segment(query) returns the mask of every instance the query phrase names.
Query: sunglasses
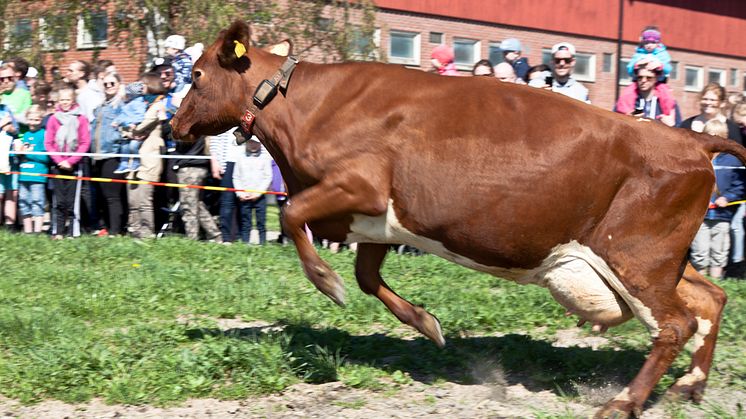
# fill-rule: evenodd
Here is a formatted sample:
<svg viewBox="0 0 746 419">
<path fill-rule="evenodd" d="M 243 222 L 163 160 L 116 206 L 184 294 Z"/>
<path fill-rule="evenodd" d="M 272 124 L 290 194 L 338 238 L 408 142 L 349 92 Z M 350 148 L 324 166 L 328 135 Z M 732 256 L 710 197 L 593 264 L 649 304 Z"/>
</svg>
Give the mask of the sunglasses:
<svg viewBox="0 0 746 419">
<path fill-rule="evenodd" d="M 13 76 L 10 76 L 6 77 L 0 77 L 0 83 L 4 83 L 12 81 L 14 81 L 14 77 Z"/>
<path fill-rule="evenodd" d="M 637 79 L 640 80 L 644 81 L 649 80 L 654 80 L 658 77 L 654 76 L 638 76 Z"/>
<path fill-rule="evenodd" d="M 107 88 L 116 86 L 118 84 L 115 82 L 104 82 L 103 85 Z"/>
<path fill-rule="evenodd" d="M 555 64 L 570 64 L 573 60 L 574 62 L 574 58 L 570 57 L 572 58 L 554 58 L 554 60 L 553 60 Z"/>
</svg>

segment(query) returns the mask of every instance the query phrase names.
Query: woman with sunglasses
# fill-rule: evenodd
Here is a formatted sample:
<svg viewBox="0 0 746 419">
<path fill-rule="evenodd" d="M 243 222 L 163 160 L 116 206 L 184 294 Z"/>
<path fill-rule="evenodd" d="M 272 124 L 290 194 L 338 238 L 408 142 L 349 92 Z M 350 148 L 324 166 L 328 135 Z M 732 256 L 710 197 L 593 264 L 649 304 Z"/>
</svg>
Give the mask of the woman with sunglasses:
<svg viewBox="0 0 746 419">
<path fill-rule="evenodd" d="M 120 131 L 113 125 L 113 121 L 120 115 L 123 104 L 121 93 L 121 78 L 119 74 L 111 72 L 105 74 L 102 80 L 105 97 L 105 102 L 95 108 L 94 113 L 95 118 L 91 124 L 91 152 L 99 154 L 93 158 L 92 172 L 94 177 L 117 179 L 124 179 L 122 174 L 114 174 L 119 162 L 119 158 L 113 155 L 120 153 L 123 143 Z M 124 225 L 125 191 L 124 184 L 111 182 L 113 183 L 94 183 L 98 195 L 102 195 L 106 203 L 107 211 L 102 211 L 99 217 L 92 217 L 104 221 L 104 227 L 99 229 L 98 235 L 122 235 Z M 101 211 L 101 206 L 97 205 L 94 210 Z"/>
</svg>

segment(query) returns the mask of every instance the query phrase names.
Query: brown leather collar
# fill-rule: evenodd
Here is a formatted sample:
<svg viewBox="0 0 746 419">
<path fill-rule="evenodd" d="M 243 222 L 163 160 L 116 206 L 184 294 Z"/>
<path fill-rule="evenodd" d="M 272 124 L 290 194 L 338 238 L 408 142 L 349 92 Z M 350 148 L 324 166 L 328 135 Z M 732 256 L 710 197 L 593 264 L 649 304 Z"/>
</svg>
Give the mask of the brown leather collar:
<svg viewBox="0 0 746 419">
<path fill-rule="evenodd" d="M 294 56 L 288 56 L 286 60 L 271 79 L 265 79 L 258 85 L 252 97 L 252 101 L 242 116 L 239 129 L 233 132 L 239 145 L 251 138 L 253 125 L 260 110 L 264 108 L 280 90 L 286 93 L 289 80 L 299 60 Z"/>
</svg>

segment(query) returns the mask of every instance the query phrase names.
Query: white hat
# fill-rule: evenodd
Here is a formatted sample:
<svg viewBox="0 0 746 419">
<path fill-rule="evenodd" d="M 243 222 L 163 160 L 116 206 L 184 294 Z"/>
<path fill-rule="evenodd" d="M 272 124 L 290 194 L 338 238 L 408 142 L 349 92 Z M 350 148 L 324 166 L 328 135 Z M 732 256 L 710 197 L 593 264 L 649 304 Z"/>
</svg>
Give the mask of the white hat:
<svg viewBox="0 0 746 419">
<path fill-rule="evenodd" d="M 26 77 L 29 78 L 36 78 L 38 75 L 38 71 L 37 69 L 33 67 L 29 67 L 27 71 Z"/>
<path fill-rule="evenodd" d="M 576 51 L 575 47 L 571 44 L 567 42 L 561 42 L 554 45 L 551 50 L 552 56 L 556 53 L 561 50 L 566 50 L 573 56 L 575 56 L 576 52 Z"/>
<path fill-rule="evenodd" d="M 184 37 L 180 35 L 171 35 L 167 37 L 164 43 L 164 47 L 169 48 L 173 48 L 179 50 L 184 50 L 186 42 Z"/>
</svg>

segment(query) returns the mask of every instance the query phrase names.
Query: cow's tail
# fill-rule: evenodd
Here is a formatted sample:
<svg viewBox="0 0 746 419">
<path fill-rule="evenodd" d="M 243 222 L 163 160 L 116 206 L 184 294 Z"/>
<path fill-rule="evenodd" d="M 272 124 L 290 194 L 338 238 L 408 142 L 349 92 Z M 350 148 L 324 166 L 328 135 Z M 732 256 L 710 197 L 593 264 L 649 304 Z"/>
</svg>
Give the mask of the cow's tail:
<svg viewBox="0 0 746 419">
<path fill-rule="evenodd" d="M 714 154 L 719 152 L 731 154 L 736 157 L 746 166 L 746 148 L 735 141 L 707 134 L 698 134 L 698 140 L 703 143 L 706 151 L 709 152 L 711 159 Z"/>
</svg>

